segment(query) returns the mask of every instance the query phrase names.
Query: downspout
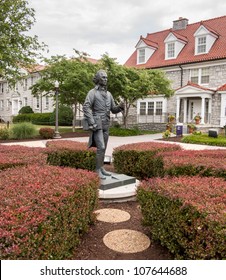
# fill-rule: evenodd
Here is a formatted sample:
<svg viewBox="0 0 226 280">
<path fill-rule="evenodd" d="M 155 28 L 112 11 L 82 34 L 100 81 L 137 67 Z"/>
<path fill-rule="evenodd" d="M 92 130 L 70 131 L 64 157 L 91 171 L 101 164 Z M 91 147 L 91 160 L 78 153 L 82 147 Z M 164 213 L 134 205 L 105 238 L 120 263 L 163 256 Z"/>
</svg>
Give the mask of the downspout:
<svg viewBox="0 0 226 280">
<path fill-rule="evenodd" d="M 183 85 L 183 69 L 181 65 L 179 65 L 179 67 L 181 70 L 181 78 L 180 87 L 184 86 Z"/>
</svg>

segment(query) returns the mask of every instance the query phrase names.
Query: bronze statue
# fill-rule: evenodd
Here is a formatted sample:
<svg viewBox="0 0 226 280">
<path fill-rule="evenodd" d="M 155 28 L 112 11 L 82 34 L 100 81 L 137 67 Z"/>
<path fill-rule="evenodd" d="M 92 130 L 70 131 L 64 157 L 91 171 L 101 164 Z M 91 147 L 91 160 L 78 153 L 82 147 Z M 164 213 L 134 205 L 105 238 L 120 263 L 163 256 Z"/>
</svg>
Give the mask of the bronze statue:
<svg viewBox="0 0 226 280">
<path fill-rule="evenodd" d="M 97 147 L 96 156 L 96 171 L 101 179 L 106 179 L 106 176 L 111 176 L 111 173 L 108 172 L 103 168 L 105 155 L 109 136 L 110 116 L 110 112 L 116 114 L 124 110 L 124 104 L 122 103 L 116 105 L 114 100 L 111 94 L 107 89 L 107 73 L 103 70 L 99 70 L 94 77 L 93 81 L 96 85 L 93 89 L 89 91 L 86 97 L 83 107 L 84 116 L 88 123 L 89 129 L 91 132 L 88 145 L 90 147 Z"/>
</svg>

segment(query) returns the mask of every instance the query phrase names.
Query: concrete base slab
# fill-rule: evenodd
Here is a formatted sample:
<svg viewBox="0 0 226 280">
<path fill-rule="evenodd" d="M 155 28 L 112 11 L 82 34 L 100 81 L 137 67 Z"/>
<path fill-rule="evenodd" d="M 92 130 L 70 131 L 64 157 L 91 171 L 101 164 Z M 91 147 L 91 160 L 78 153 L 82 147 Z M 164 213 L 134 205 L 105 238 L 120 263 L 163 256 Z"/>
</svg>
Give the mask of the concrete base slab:
<svg viewBox="0 0 226 280">
<path fill-rule="evenodd" d="M 136 180 L 135 183 L 129 184 L 122 186 L 117 187 L 104 190 L 99 189 L 99 198 L 107 202 L 119 202 L 132 201 L 136 200 L 136 191 L 139 184 L 139 180 Z"/>
<path fill-rule="evenodd" d="M 106 176 L 106 179 L 102 180 L 101 181 L 100 190 L 106 190 L 114 188 L 116 188 L 132 184 L 135 184 L 137 178 L 129 176 L 122 174 L 112 173 L 112 176 Z"/>
</svg>

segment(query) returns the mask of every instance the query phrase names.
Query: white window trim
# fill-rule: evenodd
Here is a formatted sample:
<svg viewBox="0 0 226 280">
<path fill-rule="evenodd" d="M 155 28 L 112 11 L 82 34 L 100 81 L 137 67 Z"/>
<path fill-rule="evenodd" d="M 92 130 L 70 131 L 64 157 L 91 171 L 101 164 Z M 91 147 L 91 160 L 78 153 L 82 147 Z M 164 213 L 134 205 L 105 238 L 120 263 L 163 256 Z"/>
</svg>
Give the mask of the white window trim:
<svg viewBox="0 0 226 280">
<path fill-rule="evenodd" d="M 207 85 L 210 83 L 202 83 L 201 81 L 202 77 L 202 73 L 203 69 L 209 69 L 209 67 L 203 67 L 201 68 L 200 68 L 196 69 L 198 68 L 190 69 L 190 82 L 191 80 L 191 76 L 192 78 L 191 73 L 192 75 L 192 70 L 198 70 L 198 80 L 197 84 L 200 85 Z M 209 76 L 210 78 L 210 73 Z"/>
</svg>

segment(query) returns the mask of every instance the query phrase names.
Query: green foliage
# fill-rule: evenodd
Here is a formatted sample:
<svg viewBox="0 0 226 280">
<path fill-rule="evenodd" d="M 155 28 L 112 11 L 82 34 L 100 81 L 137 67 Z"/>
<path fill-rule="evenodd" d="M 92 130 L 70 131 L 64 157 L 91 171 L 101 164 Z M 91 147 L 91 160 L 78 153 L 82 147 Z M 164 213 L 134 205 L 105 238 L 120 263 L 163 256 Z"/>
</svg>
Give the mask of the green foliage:
<svg viewBox="0 0 226 280">
<path fill-rule="evenodd" d="M 27 259 L 31 260 L 44 259 L 52 259 L 56 260 L 68 259 L 72 257 L 75 247 L 80 241 L 81 235 L 88 231 L 89 225 L 95 221 L 95 217 L 93 213 L 97 206 L 98 200 L 99 177 L 93 172 L 89 172 L 84 170 L 76 170 L 72 168 L 63 168 L 52 166 L 31 165 L 24 167 L 10 169 L 12 170 L 1 171 L 1 184 L 2 202 L 0 206 L 1 224 L 1 246 L 0 255 L 1 259 Z"/>
<path fill-rule="evenodd" d="M 32 37 L 27 35 L 27 33 L 31 28 L 35 21 L 35 14 L 34 9 L 28 7 L 28 1 L 22 0 L 1 0 L 0 28 L 0 40 L 1 44 L 0 53 L 0 76 L 4 76 L 11 83 L 15 83 L 16 79 L 21 78 L 21 73 L 19 68 L 24 67 L 30 66 L 34 62 L 35 58 L 39 56 L 38 52 L 42 51 L 45 47 L 43 43 L 42 44 L 38 43 L 38 37 L 36 36 Z"/>
<path fill-rule="evenodd" d="M 141 208 L 144 223 L 150 230 L 152 239 L 160 241 L 163 246 L 167 247 L 176 259 L 226 259 L 225 242 L 225 222 L 223 197 L 226 185 L 224 180 L 219 178 L 212 178 L 212 179 L 200 177 L 192 177 L 167 178 L 161 178 L 151 179 L 142 182 L 137 191 L 137 198 Z"/>
<path fill-rule="evenodd" d="M 25 139 L 32 138 L 37 135 L 37 133 L 36 129 L 34 125 L 30 123 L 25 122 L 23 123 L 19 123 L 12 126 L 10 130 L 11 138 L 16 139 Z"/>
<path fill-rule="evenodd" d="M 63 105 L 59 105 L 58 112 L 58 121 L 59 125 L 66 126 L 70 126 L 72 125 L 73 115 L 72 108 L 68 106 Z M 55 123 L 56 115 L 56 111 L 55 109 L 52 115 L 51 113 L 50 119 L 50 123 Z"/>
<path fill-rule="evenodd" d="M 226 147 L 226 137 L 222 135 L 218 135 L 218 138 L 210 137 L 209 136 L 205 134 L 198 135 L 190 134 L 192 135 L 188 135 L 184 137 L 183 136 L 182 142 L 185 143 L 198 144 L 202 144 L 214 146 L 222 146 Z"/>
<path fill-rule="evenodd" d="M 96 155 L 94 149 L 87 149 L 87 144 L 85 143 L 78 142 L 66 140 L 61 140 L 59 141 L 55 141 L 47 142 L 47 147 L 49 147 L 48 151 L 47 152 L 48 155 L 47 160 L 48 164 L 58 166 L 64 166 L 83 169 L 91 170 L 95 170 L 95 159 Z"/>
<path fill-rule="evenodd" d="M 5 126 L 5 128 L 0 128 L 0 139 L 5 140 L 9 139 L 9 128 L 8 130 Z"/>
<path fill-rule="evenodd" d="M 19 110 L 19 114 L 25 114 L 34 113 L 34 112 L 30 106 L 25 106 L 23 107 Z"/>
<path fill-rule="evenodd" d="M 171 134 L 170 130 L 165 130 L 167 131 L 163 132 L 162 137 L 164 138 L 168 138 L 172 135 Z"/>
<path fill-rule="evenodd" d="M 139 143 L 124 145 L 116 148 L 113 153 L 113 161 L 115 170 L 119 173 L 123 173 L 141 179 L 157 176 L 164 176 L 164 170 L 163 159 L 161 155 L 158 155 L 158 153 L 169 150 L 172 151 L 180 150 L 181 149 L 179 145 L 169 145 L 160 143 L 144 142 L 143 143 Z"/>
<path fill-rule="evenodd" d="M 55 119 L 53 122 L 53 116 L 52 118 L 53 113 L 33 113 L 29 114 L 20 114 L 16 116 L 13 117 L 13 123 L 28 122 L 30 122 L 34 124 L 41 125 L 54 125 L 55 123 Z"/>
<path fill-rule="evenodd" d="M 109 129 L 109 132 L 111 136 L 122 136 L 120 137 L 133 136 L 147 134 L 152 134 L 156 132 L 148 131 L 142 131 L 137 128 L 129 129 L 128 129 L 117 127 L 114 126 Z"/>
<path fill-rule="evenodd" d="M 44 128 L 40 128 L 39 131 L 40 136 L 45 139 L 49 139 L 53 138 L 54 134 L 54 129 L 53 129 L 49 127 L 42 127 Z"/>
</svg>

